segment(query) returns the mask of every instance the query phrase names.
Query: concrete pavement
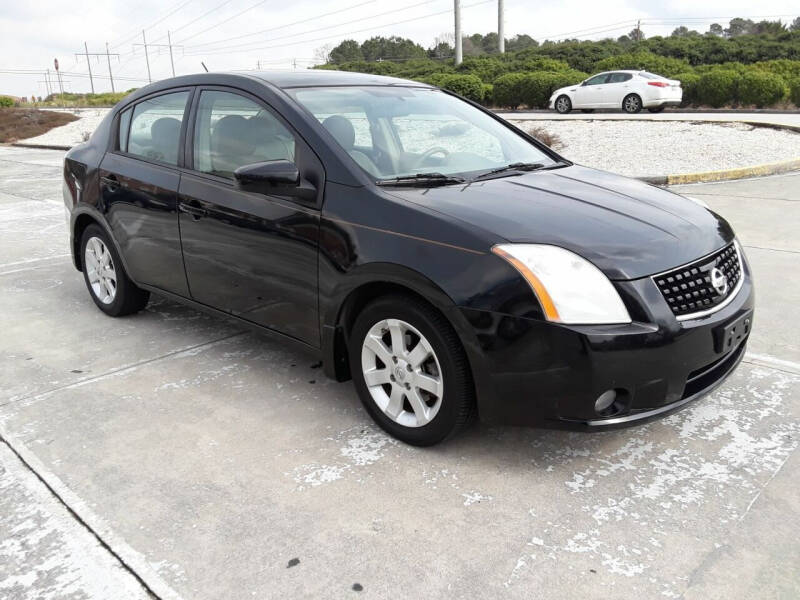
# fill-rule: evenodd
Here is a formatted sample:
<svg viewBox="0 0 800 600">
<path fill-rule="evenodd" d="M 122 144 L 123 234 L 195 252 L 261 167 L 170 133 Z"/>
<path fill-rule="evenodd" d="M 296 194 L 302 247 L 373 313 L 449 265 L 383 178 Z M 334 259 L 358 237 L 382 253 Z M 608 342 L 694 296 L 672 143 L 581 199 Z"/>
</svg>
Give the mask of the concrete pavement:
<svg viewBox="0 0 800 600">
<path fill-rule="evenodd" d="M 793 236 L 800 213 L 800 175 L 683 188 L 730 218 L 744 243 L 759 285 L 756 324 L 746 360 L 725 386 L 688 409 L 654 424 L 595 435 L 478 425 L 451 442 L 426 450 L 398 444 L 373 426 L 350 385 L 326 381 L 312 357 L 157 297 L 141 315 L 112 320 L 96 310 L 68 257 L 63 210 L 60 204 L 60 153 L 0 147 L 0 436 L 27 460 L 30 470 L 0 444 L 1 485 L 35 490 L 1 502 L 0 533 L 0 594 L 22 599 L 59 596 L 39 565 L 49 563 L 76 582 L 59 597 L 117 598 L 78 576 L 84 566 L 65 550 L 74 536 L 66 529 L 41 551 L 31 538 L 37 527 L 18 528 L 31 507 L 50 515 L 68 507 L 81 528 L 107 545 L 103 559 L 96 558 L 95 579 L 136 576 L 158 596 L 199 599 L 256 597 L 575 598 L 685 597 L 690 598 L 793 598 L 800 595 L 796 531 L 800 518 L 796 487 L 800 430 L 800 349 L 796 344 L 799 250 Z"/>
</svg>

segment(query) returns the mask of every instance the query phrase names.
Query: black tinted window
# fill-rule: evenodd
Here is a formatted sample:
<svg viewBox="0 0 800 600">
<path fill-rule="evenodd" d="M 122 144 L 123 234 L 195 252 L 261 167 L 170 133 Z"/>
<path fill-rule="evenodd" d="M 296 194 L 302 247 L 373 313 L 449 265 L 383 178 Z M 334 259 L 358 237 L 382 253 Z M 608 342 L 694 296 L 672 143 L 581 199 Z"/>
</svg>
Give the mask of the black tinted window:
<svg viewBox="0 0 800 600">
<path fill-rule="evenodd" d="M 586 85 L 596 85 L 600 84 L 605 83 L 607 78 L 608 78 L 608 74 L 601 74 L 591 78 L 586 81 Z"/>
<path fill-rule="evenodd" d="M 628 81 L 633 77 L 630 73 L 612 73 L 609 77 L 607 83 L 618 83 Z"/>
<path fill-rule="evenodd" d="M 183 91 L 160 96 L 141 102 L 134 107 L 130 127 L 130 132 L 127 139 L 127 152 L 139 156 L 177 166 L 179 152 L 180 132 L 187 100 L 189 96 L 189 91 Z"/>
<path fill-rule="evenodd" d="M 215 91 L 202 91 L 198 105 L 194 136 L 194 169 L 200 171 L 230 178 L 238 167 L 254 163 L 278 160 L 294 161 L 295 139 L 274 115 L 253 101 L 234 93 Z"/>
</svg>

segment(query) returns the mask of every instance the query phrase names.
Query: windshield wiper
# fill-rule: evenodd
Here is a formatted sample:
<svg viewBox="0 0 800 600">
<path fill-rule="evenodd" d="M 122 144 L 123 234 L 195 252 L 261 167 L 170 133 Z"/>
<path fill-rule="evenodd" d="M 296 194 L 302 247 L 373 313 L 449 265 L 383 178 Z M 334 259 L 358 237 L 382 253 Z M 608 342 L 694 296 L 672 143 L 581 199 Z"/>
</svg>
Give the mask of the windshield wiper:
<svg viewBox="0 0 800 600">
<path fill-rule="evenodd" d="M 474 178 L 474 180 L 478 180 L 495 175 L 512 171 L 523 172 L 532 171 L 543 168 L 545 165 L 542 163 L 534 163 L 516 162 L 504 166 L 484 173 Z"/>
<path fill-rule="evenodd" d="M 375 182 L 377 185 L 388 186 L 395 186 L 424 187 L 446 185 L 459 183 L 463 183 L 467 180 L 461 177 L 447 175 L 436 172 L 422 173 L 397 177 L 388 179 L 381 179 Z"/>
</svg>

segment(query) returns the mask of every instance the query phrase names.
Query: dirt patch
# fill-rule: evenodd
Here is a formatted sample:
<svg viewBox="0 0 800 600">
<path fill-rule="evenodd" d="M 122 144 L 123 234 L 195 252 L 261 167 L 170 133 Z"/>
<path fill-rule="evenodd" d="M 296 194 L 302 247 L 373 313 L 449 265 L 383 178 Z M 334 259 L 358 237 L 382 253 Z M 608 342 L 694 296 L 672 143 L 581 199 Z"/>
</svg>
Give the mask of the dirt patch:
<svg viewBox="0 0 800 600">
<path fill-rule="evenodd" d="M 61 126 L 78 119 L 75 115 L 69 113 L 23 108 L 0 108 L 0 142 L 7 143 L 40 135 L 55 127 Z"/>
</svg>

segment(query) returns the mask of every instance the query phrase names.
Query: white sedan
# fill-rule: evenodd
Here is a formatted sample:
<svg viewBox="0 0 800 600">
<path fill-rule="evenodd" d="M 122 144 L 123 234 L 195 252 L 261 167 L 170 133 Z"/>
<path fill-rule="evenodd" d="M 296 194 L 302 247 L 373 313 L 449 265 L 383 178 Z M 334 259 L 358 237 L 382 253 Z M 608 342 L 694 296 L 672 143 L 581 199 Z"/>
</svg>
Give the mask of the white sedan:
<svg viewBox="0 0 800 600">
<path fill-rule="evenodd" d="M 646 107 L 651 113 L 659 112 L 667 106 L 678 106 L 682 100 L 682 91 L 680 81 L 668 79 L 658 75 L 644 71 L 625 70 L 600 73 L 589 78 L 577 85 L 560 88 L 553 93 L 549 102 L 549 107 L 563 114 L 578 108 L 588 113 L 595 109 L 620 109 L 629 113 L 637 113 Z"/>
</svg>

